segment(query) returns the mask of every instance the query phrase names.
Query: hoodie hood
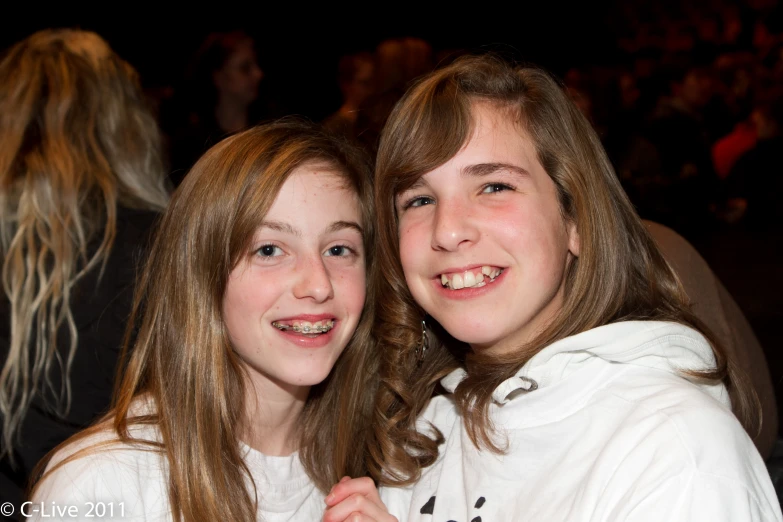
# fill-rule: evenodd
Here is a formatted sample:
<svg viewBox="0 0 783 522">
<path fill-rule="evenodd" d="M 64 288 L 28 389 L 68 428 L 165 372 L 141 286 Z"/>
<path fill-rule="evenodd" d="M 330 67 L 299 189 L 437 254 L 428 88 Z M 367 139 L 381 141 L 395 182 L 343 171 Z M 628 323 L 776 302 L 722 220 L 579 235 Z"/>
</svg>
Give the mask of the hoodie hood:
<svg viewBox="0 0 783 522">
<path fill-rule="evenodd" d="M 638 366 L 676 374 L 695 383 L 707 393 L 729 407 L 729 397 L 723 384 L 708 384 L 688 376 L 683 372 L 709 370 L 715 368 L 715 357 L 710 345 L 702 334 L 692 328 L 678 323 L 658 321 L 625 321 L 602 326 L 560 340 L 548 346 L 532 357 L 514 376 L 503 383 L 495 390 L 493 397 L 496 403 L 505 403 L 511 394 L 521 389 L 529 391 L 548 386 L 569 376 L 597 358 L 613 363 Z M 466 374 L 464 369 L 459 368 L 444 378 L 441 382 L 447 390 L 453 392 Z"/>
</svg>

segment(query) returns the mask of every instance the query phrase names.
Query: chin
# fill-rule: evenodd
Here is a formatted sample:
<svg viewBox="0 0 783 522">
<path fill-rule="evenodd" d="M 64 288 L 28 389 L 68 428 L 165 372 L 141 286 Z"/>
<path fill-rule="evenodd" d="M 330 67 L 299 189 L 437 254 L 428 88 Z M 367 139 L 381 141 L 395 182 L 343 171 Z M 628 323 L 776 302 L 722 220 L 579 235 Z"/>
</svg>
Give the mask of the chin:
<svg viewBox="0 0 783 522">
<path fill-rule="evenodd" d="M 319 384 L 325 380 L 329 376 L 330 371 L 323 372 L 308 372 L 308 373 L 295 376 L 290 379 L 290 383 L 299 386 L 314 386 Z"/>
<path fill-rule="evenodd" d="M 459 321 L 443 322 L 438 323 L 453 337 L 459 341 L 466 343 L 472 346 L 481 346 L 492 345 L 500 341 L 492 331 L 488 331 L 484 323 L 479 327 L 475 326 L 477 325 Z"/>
</svg>

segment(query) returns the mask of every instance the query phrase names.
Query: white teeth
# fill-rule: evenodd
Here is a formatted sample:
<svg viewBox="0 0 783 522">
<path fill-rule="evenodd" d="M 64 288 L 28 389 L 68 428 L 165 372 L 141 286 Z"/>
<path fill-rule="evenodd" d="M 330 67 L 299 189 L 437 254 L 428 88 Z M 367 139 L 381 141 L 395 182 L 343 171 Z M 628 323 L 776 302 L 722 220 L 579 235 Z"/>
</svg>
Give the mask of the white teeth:
<svg viewBox="0 0 783 522">
<path fill-rule="evenodd" d="M 334 328 L 334 320 L 328 320 L 324 321 L 318 321 L 314 323 L 306 321 L 292 321 L 291 324 L 285 324 L 275 320 L 272 325 L 277 328 L 284 331 L 287 330 L 293 330 L 294 332 L 308 334 L 318 334 L 325 333 Z"/>
<path fill-rule="evenodd" d="M 475 288 L 484 286 L 488 283 L 493 282 L 496 277 L 502 273 L 502 269 L 494 268 L 486 265 L 481 267 L 480 272 L 467 271 L 450 275 L 444 274 L 441 275 L 441 282 L 442 286 L 457 290 L 465 288 Z"/>
</svg>

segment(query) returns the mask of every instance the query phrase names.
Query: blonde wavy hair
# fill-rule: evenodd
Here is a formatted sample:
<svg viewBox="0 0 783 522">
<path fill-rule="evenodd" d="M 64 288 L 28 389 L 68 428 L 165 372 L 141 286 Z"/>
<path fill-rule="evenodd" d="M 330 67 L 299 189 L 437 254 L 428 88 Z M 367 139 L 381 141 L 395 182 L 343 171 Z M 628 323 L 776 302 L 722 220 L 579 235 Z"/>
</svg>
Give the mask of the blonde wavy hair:
<svg viewBox="0 0 783 522">
<path fill-rule="evenodd" d="M 378 278 L 376 292 L 385 298 L 378 306 L 376 328 L 382 362 L 369 466 L 371 473 L 383 484 L 405 484 L 415 481 L 421 469 L 434 463 L 442 437 L 433 439 L 416 431 L 416 419 L 438 388 L 439 380 L 458 366 L 466 367 L 468 374 L 453 394 L 473 444 L 499 453 L 488 414 L 492 392 L 540 350 L 558 340 L 609 323 L 631 320 L 668 320 L 695 327 L 710 339 L 716 361 L 715 367 L 689 373 L 692 377 L 727 384 L 734 412 L 751 434 L 758 429 L 758 400 L 737 366 L 727 357 L 726 352 L 690 310 L 690 304 L 681 283 L 657 247 L 622 188 L 597 134 L 568 96 L 562 83 L 542 68 L 512 64 L 494 54 L 465 56 L 419 80 L 400 100 L 388 120 L 382 134 L 376 164 L 376 209 L 378 217 Z M 414 352 L 421 337 L 422 308 L 415 302 L 407 286 L 400 260 L 395 197 L 423 176 L 455 156 L 471 136 L 474 127 L 473 104 L 479 102 L 491 104 L 529 133 L 534 143 L 539 161 L 555 184 L 563 217 L 577 225 L 581 254 L 570 263 L 565 273 L 565 296 L 563 306 L 543 332 L 513 353 L 498 357 L 472 352 L 430 319 L 437 340 L 420 364 Z"/>
<path fill-rule="evenodd" d="M 87 272 L 103 269 L 115 237 L 118 205 L 142 209 L 164 209 L 168 199 L 160 136 L 156 119 L 147 104 L 135 70 L 113 52 L 107 43 L 94 32 L 71 29 L 40 30 L 9 48 L 0 64 L 0 181 L 0 243 L 3 255 L 2 282 L 11 310 L 9 352 L 0 372 L 0 410 L 3 420 L 0 454 L 12 453 L 13 442 L 34 396 L 43 396 L 54 413 L 63 417 L 70 408 L 71 392 L 69 374 L 79 338 L 72 314 L 71 291 Z M 61 386 L 53 386 L 52 371 L 62 372 Z M 67 344 L 58 347 L 57 332 Z"/>
<path fill-rule="evenodd" d="M 237 353 L 233 350 L 223 316 L 223 300 L 231 271 L 252 248 L 252 238 L 292 171 L 309 162 L 332 168 L 359 197 L 368 285 L 374 276 L 374 216 L 370 163 L 364 152 L 346 141 L 323 132 L 319 126 L 302 119 L 290 117 L 235 134 L 213 146 L 196 162 L 174 195 L 161 221 L 140 280 L 130 325 L 141 324 L 132 347 L 127 343 L 123 355 L 129 359 L 123 378 L 117 383 L 115 407 L 102 422 L 72 437 L 48 455 L 95 433 L 110 430 L 117 436 L 102 448 L 89 446 L 47 470 L 48 475 L 63 464 L 93 451 L 115 448 L 117 440 L 161 452 L 167 464 L 168 490 L 172 518 L 177 521 L 256 520 L 259 492 L 246 488 L 250 474 L 241 455 L 240 435 L 247 424 L 245 405 L 246 371 Z M 353 336 L 324 381 L 312 387 L 297 426 L 299 458 L 312 481 L 325 493 L 345 475 L 365 476 L 366 439 L 377 385 L 378 361 L 372 335 L 375 295 L 369 287 L 364 310 Z M 160 442 L 135 438 L 131 427 L 152 424 L 160 433 Z M 151 405 L 152 412 L 139 412 L 139 400 Z M 48 457 L 38 465 L 43 469 Z"/>
</svg>

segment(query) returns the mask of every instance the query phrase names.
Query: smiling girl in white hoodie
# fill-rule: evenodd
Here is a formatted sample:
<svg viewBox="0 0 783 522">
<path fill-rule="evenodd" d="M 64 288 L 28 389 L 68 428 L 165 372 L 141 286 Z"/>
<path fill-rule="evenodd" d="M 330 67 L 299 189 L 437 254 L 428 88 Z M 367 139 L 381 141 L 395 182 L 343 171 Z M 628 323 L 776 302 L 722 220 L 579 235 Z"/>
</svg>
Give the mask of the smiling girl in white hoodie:
<svg viewBox="0 0 783 522">
<path fill-rule="evenodd" d="M 732 361 L 691 312 L 682 286 L 650 237 L 620 185 L 597 135 L 554 78 L 536 67 L 515 67 L 491 56 L 465 57 L 428 75 L 409 90 L 392 113 L 383 133 L 376 164 L 376 203 L 379 225 L 379 294 L 384 296 L 376 326 L 384 358 L 380 393 L 377 397 L 372 467 L 381 486 L 380 497 L 370 479 L 344 480 L 331 489 L 324 520 L 334 522 L 356 514 L 356 520 L 447 521 L 575 520 L 588 521 L 783 520 L 766 466 L 749 436 L 758 418 L 757 401 Z"/>
</svg>

